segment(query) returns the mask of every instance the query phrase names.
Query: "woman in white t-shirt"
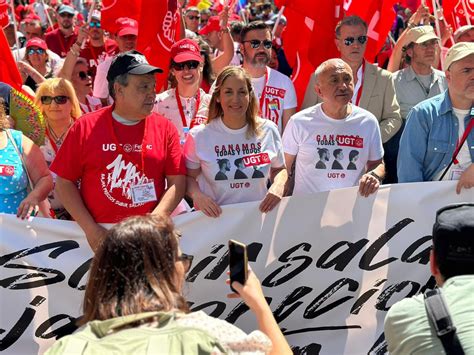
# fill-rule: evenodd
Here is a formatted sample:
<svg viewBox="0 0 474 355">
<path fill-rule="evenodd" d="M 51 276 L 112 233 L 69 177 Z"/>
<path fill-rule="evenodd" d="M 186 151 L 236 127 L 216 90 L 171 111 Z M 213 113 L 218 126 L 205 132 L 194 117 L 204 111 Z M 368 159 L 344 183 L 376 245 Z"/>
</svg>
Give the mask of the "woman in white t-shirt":
<svg viewBox="0 0 474 355">
<path fill-rule="evenodd" d="M 220 205 L 262 200 L 258 209 L 263 212 L 269 212 L 278 204 L 283 195 L 287 177 L 281 139 L 277 127 L 273 122 L 258 117 L 258 105 L 249 77 L 241 67 L 227 67 L 218 76 L 209 107 L 208 123 L 193 128 L 187 137 L 184 149 L 186 164 L 188 170 L 187 187 L 187 195 L 193 199 L 195 207 L 210 217 L 218 217 L 221 213 Z M 269 177 L 273 183 L 267 191 L 267 182 Z"/>
<path fill-rule="evenodd" d="M 203 64 L 204 60 L 201 54 L 199 45 L 195 40 L 189 39 L 182 39 L 174 44 L 171 48 L 171 54 L 170 73 L 172 77 L 172 82 L 173 88 L 161 93 L 156 96 L 156 103 L 153 111 L 165 117 L 173 123 L 176 127 L 180 136 L 181 144 L 184 144 L 186 136 L 191 128 L 205 122 L 207 118 L 207 113 L 210 95 L 200 88 L 202 78 Z"/>
</svg>

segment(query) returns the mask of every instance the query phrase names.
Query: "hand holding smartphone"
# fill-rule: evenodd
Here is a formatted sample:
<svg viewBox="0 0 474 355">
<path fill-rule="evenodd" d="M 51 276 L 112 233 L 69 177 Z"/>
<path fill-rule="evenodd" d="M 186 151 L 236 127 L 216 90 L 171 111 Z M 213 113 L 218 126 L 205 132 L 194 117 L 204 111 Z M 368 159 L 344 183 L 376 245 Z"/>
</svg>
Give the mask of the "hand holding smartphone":
<svg viewBox="0 0 474 355">
<path fill-rule="evenodd" d="M 228 244 L 229 250 L 229 258 L 230 278 L 231 290 L 236 293 L 238 292 L 232 287 L 232 282 L 236 281 L 243 285 L 246 283 L 248 275 L 248 267 L 247 246 L 244 244 L 234 240 L 229 240 Z"/>
</svg>

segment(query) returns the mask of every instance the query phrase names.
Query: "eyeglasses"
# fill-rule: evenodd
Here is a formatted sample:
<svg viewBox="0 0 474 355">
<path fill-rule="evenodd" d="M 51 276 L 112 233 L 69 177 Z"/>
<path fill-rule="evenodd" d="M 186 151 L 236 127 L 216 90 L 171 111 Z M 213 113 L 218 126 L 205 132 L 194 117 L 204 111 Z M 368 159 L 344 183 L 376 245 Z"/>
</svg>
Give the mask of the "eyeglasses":
<svg viewBox="0 0 474 355">
<path fill-rule="evenodd" d="M 186 61 L 179 63 L 173 62 L 172 66 L 175 70 L 180 71 L 184 70 L 186 66 L 188 69 L 189 70 L 194 69 L 198 68 L 198 67 L 200 63 L 197 61 Z"/>
<path fill-rule="evenodd" d="M 183 253 L 179 256 L 178 257 L 178 261 L 180 261 L 182 262 L 186 273 L 190 270 L 194 256 Z"/>
<path fill-rule="evenodd" d="M 59 15 L 59 16 L 64 18 L 65 17 L 72 18 L 75 16 L 72 14 L 66 13 L 62 13 L 60 14 Z"/>
<path fill-rule="evenodd" d="M 260 41 L 262 40 L 252 39 L 254 40 L 243 41 L 243 43 L 247 43 L 246 42 L 250 43 L 251 48 L 255 49 L 259 48 L 262 43 L 265 49 L 270 49 L 272 46 L 272 41 L 270 40 L 266 40 Z"/>
<path fill-rule="evenodd" d="M 192 20 L 199 20 L 200 18 L 200 16 L 195 16 L 191 15 L 186 17 L 189 19 Z"/>
<path fill-rule="evenodd" d="M 96 27 L 97 28 L 101 28 L 101 23 L 99 22 L 90 22 L 89 25 L 90 28 Z"/>
<path fill-rule="evenodd" d="M 347 46 L 351 46 L 356 40 L 362 45 L 366 43 L 367 41 L 367 36 L 365 35 L 363 35 L 356 38 L 354 37 L 348 37 L 343 40 L 345 45 Z"/>
<path fill-rule="evenodd" d="M 66 104 L 69 99 L 69 97 L 67 96 L 61 95 L 59 96 L 41 96 L 41 103 L 45 105 L 50 105 L 54 99 L 55 104 L 61 105 Z"/>
<path fill-rule="evenodd" d="M 41 48 L 35 48 L 37 49 L 31 48 L 27 50 L 27 54 L 30 55 L 36 54 L 41 55 L 45 53 L 45 50 Z"/>
<path fill-rule="evenodd" d="M 79 74 L 78 75 L 81 80 L 87 80 L 88 78 L 92 76 L 92 72 L 90 71 L 84 72 L 86 71 L 81 71 L 77 73 Z"/>
</svg>

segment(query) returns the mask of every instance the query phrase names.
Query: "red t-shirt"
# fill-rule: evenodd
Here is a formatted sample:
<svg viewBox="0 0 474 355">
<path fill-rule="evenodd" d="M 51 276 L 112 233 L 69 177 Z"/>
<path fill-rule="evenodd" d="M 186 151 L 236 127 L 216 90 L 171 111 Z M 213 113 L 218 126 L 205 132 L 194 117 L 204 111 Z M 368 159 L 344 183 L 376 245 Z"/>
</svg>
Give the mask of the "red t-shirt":
<svg viewBox="0 0 474 355">
<path fill-rule="evenodd" d="M 77 40 L 77 34 L 75 31 L 73 34 L 66 38 L 60 30 L 61 29 L 57 29 L 52 31 L 45 34 L 45 42 L 47 43 L 48 49 L 54 52 L 63 58 L 65 58 L 71 47 Z"/>
<path fill-rule="evenodd" d="M 117 54 L 119 50 L 116 41 L 109 39 L 105 39 L 105 45 L 98 47 L 93 47 L 90 42 L 87 42 L 85 48 L 80 51 L 80 57 L 84 58 L 87 60 L 89 68 L 92 73 L 92 80 L 94 80 L 96 69 L 99 63 L 103 62 L 106 56 L 113 56 Z"/>
<path fill-rule="evenodd" d="M 109 106 L 98 111 L 82 116 L 70 130 L 50 168 L 55 173 L 62 178 L 75 182 L 80 181 L 80 192 L 85 205 L 97 223 L 115 223 L 129 216 L 150 213 L 157 205 L 165 190 L 165 175 L 184 175 L 186 172 L 180 146 L 178 132 L 172 123 L 160 115 L 153 113 L 140 123 L 130 126 L 119 123 L 112 117 L 113 106 Z M 137 204 L 133 204 L 131 196 L 131 186 L 150 182 L 151 179 L 154 183 L 157 201 Z M 142 143 L 147 149 L 141 154 Z M 144 132 L 146 136 L 143 141 Z"/>
</svg>

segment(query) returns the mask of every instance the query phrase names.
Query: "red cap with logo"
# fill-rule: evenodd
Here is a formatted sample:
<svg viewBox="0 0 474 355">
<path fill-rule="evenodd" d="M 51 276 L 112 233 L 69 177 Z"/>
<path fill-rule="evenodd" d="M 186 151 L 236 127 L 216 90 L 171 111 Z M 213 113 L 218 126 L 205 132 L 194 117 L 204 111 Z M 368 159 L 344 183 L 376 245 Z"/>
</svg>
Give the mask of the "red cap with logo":
<svg viewBox="0 0 474 355">
<path fill-rule="evenodd" d="M 171 57 L 174 62 L 178 63 L 192 60 L 195 61 L 203 62 L 203 59 L 201 55 L 199 45 L 195 41 L 191 39 L 185 38 L 175 43 L 171 48 Z"/>
<path fill-rule="evenodd" d="M 118 29 L 117 32 L 117 36 L 135 35 L 136 37 L 138 34 L 138 23 L 136 20 L 129 18 L 125 17 L 121 17 L 116 20 L 116 25 Z"/>
<path fill-rule="evenodd" d="M 47 45 L 45 41 L 37 37 L 35 37 L 31 39 L 26 43 L 26 48 L 32 47 L 36 47 L 46 50 L 48 49 Z"/>
<path fill-rule="evenodd" d="M 216 31 L 220 31 L 221 29 L 220 22 L 220 18 L 217 16 L 213 16 L 211 17 L 210 17 L 207 23 L 199 32 L 200 35 L 207 35 L 211 32 Z"/>
</svg>

